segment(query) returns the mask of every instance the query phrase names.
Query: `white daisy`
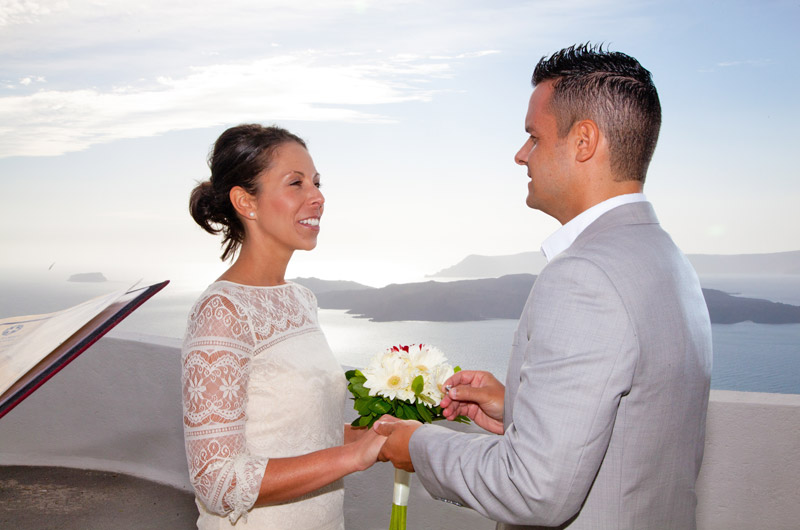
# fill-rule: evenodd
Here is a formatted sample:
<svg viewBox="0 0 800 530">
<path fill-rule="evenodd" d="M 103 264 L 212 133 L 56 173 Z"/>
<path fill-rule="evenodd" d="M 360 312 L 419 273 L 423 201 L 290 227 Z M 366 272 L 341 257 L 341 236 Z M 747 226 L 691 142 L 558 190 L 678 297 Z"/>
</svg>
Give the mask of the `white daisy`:
<svg viewBox="0 0 800 530">
<path fill-rule="evenodd" d="M 435 347 L 424 345 L 414 345 L 409 350 L 409 362 L 413 368 L 417 373 L 422 375 L 427 379 L 427 374 L 430 374 L 434 368 L 447 361 L 443 353 Z"/>
<path fill-rule="evenodd" d="M 454 369 L 449 363 L 441 363 L 433 368 L 430 374 L 430 376 L 425 379 L 425 387 L 423 393 L 426 397 L 430 398 L 434 403 L 439 404 L 444 396 L 444 384 L 446 380 L 454 374 Z"/>
<path fill-rule="evenodd" d="M 397 399 L 415 401 L 414 393 L 410 388 L 411 380 L 407 361 L 398 355 L 385 354 L 380 358 L 380 362 L 370 363 L 369 367 L 362 372 L 366 378 L 363 387 L 370 389 L 370 396 L 380 395 L 389 399 Z"/>
</svg>

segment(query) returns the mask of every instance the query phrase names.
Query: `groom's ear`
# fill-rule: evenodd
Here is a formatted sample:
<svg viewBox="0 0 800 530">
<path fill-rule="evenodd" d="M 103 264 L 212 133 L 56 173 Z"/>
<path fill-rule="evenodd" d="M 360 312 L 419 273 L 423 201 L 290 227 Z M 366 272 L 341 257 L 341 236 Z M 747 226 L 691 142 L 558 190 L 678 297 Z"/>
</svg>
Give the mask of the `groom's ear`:
<svg viewBox="0 0 800 530">
<path fill-rule="evenodd" d="M 599 128 L 594 120 L 586 119 L 574 124 L 570 133 L 570 140 L 575 150 L 575 160 L 578 162 L 586 162 L 595 156 L 600 140 L 600 132 Z"/>
<path fill-rule="evenodd" d="M 246 219 L 255 219 L 255 214 L 257 205 L 255 196 L 249 193 L 243 188 L 239 186 L 234 186 L 229 193 L 229 198 L 234 208 L 239 215 Z"/>
</svg>

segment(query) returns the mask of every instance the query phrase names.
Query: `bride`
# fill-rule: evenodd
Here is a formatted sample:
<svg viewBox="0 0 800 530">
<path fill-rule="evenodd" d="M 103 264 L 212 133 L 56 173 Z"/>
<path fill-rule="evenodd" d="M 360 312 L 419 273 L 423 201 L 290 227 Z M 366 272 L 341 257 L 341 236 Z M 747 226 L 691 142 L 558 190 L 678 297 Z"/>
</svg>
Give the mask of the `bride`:
<svg viewBox="0 0 800 530">
<path fill-rule="evenodd" d="M 239 255 L 229 269 L 205 290 L 191 310 L 182 350 L 183 419 L 187 457 L 199 512 L 198 529 L 240 528 L 275 529 L 344 529 L 342 476 L 371 467 L 384 440 L 371 430 L 353 429 L 342 420 L 347 385 L 341 368 L 333 356 L 318 323 L 316 300 L 310 290 L 283 278 L 293 251 L 315 248 L 324 204 L 319 175 L 302 139 L 281 128 L 243 125 L 226 130 L 217 140 L 209 160 L 211 178 L 191 191 L 190 215 L 207 232 L 223 235 L 223 260 Z"/>
</svg>

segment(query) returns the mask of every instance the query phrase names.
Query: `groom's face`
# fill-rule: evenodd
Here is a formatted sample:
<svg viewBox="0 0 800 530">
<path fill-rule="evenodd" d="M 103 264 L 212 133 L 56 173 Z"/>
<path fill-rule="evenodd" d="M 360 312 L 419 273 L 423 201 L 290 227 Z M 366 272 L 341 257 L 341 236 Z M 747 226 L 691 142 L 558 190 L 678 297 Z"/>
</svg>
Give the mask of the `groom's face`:
<svg viewBox="0 0 800 530">
<path fill-rule="evenodd" d="M 543 211 L 561 221 L 563 203 L 568 197 L 568 185 L 569 157 L 566 137 L 559 138 L 556 118 L 550 109 L 549 103 L 553 90 L 552 81 L 546 81 L 536 86 L 530 99 L 525 122 L 525 129 L 529 136 L 515 156 L 516 163 L 527 167 L 528 183 L 528 194 L 526 202 L 529 207 Z"/>
</svg>

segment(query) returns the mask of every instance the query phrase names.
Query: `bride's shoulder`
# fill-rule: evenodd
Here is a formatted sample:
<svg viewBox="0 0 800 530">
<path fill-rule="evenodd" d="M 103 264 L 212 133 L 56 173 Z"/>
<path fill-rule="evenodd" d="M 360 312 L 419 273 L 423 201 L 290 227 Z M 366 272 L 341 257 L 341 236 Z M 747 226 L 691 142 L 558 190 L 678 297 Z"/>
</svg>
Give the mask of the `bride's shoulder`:
<svg viewBox="0 0 800 530">
<path fill-rule="evenodd" d="M 192 315 L 204 313 L 210 310 L 214 311 L 219 310 L 244 317 L 246 302 L 246 295 L 238 285 L 228 282 L 216 281 L 208 286 L 201 294 L 195 302 L 191 311 Z"/>
<path fill-rule="evenodd" d="M 287 284 L 293 288 L 297 294 L 307 300 L 316 302 L 316 297 L 311 289 L 301 284 L 294 282 L 287 282 Z"/>
</svg>

